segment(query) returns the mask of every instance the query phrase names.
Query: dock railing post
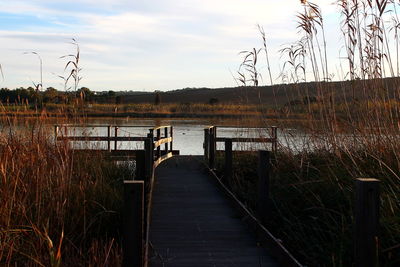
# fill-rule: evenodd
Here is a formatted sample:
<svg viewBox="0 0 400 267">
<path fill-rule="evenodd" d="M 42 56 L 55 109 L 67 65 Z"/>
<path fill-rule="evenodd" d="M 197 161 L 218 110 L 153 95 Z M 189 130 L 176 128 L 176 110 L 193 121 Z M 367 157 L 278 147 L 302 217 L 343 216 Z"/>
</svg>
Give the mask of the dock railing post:
<svg viewBox="0 0 400 267">
<path fill-rule="evenodd" d="M 170 135 L 171 139 L 170 148 L 170 152 L 174 151 L 173 150 L 173 126 L 171 126 L 170 129 Z"/>
<path fill-rule="evenodd" d="M 224 171 L 225 183 L 226 185 L 230 186 L 232 185 L 233 173 L 233 160 L 232 143 L 232 139 L 228 138 L 226 139 L 225 140 L 225 167 Z"/>
<path fill-rule="evenodd" d="M 56 145 L 57 145 L 58 135 L 59 130 L 59 126 L 57 125 L 55 125 L 54 128 L 55 144 Z"/>
<path fill-rule="evenodd" d="M 135 158 L 136 164 L 135 179 L 138 180 L 144 180 L 145 182 L 146 172 L 146 159 L 145 150 L 137 150 L 136 153 L 136 160 Z M 145 186 L 146 188 L 146 185 Z"/>
<path fill-rule="evenodd" d="M 215 167 L 215 163 L 216 145 L 216 127 L 214 126 L 210 128 L 210 140 L 209 161 L 209 167 L 210 169 L 214 169 Z"/>
<path fill-rule="evenodd" d="M 153 154 L 153 139 L 150 134 L 149 134 L 145 141 L 145 178 L 148 182 L 152 175 L 153 161 L 154 161 Z"/>
<path fill-rule="evenodd" d="M 117 144 L 118 129 L 118 126 L 115 126 L 115 131 L 114 138 L 115 136 L 114 146 L 114 150 L 117 150 L 118 149 Z"/>
<path fill-rule="evenodd" d="M 277 126 L 272 126 L 271 129 L 272 145 L 272 152 L 277 152 L 277 142 L 278 144 L 277 135 Z"/>
<path fill-rule="evenodd" d="M 138 266 L 139 267 L 143 266 L 144 260 L 144 226 L 143 222 L 144 216 L 144 185 L 143 181 L 124 181 L 124 197 L 123 220 L 123 266 L 126 267 Z"/>
<path fill-rule="evenodd" d="M 257 211 L 258 215 L 262 222 L 262 223 L 266 223 L 269 218 L 270 214 L 270 173 L 271 169 L 270 158 L 270 151 L 263 150 L 259 150 L 258 155 L 258 181 L 257 190 L 258 188 L 257 197 Z"/>
<path fill-rule="evenodd" d="M 210 146 L 209 142 L 210 138 L 210 128 L 205 128 L 204 131 L 204 145 L 203 143 L 204 151 L 204 159 L 207 163 L 209 160 L 209 150 Z"/>
<path fill-rule="evenodd" d="M 380 180 L 369 178 L 360 178 L 355 180 L 355 210 L 354 217 L 355 215 L 354 236 L 354 258 L 356 267 L 367 267 L 378 266 L 378 249 L 379 241 L 378 237 L 379 223 L 379 208 L 380 204 L 379 189 Z"/>
<path fill-rule="evenodd" d="M 107 138 L 108 136 L 107 145 L 107 149 L 110 153 L 111 151 L 111 139 L 110 141 L 111 135 L 111 125 L 108 125 L 107 128 Z"/>
<path fill-rule="evenodd" d="M 70 131 L 68 129 L 68 125 L 62 125 L 64 126 L 60 129 L 59 134 L 61 133 L 62 136 L 65 137 L 69 137 Z M 63 139 L 65 144 L 66 144 L 68 148 L 74 148 L 74 142 L 69 141 L 69 139 L 67 138 L 68 139 Z M 73 133 L 74 137 L 76 134 L 76 128 L 74 128 Z"/>
<path fill-rule="evenodd" d="M 168 127 L 166 127 L 165 129 L 164 127 L 164 132 L 165 138 L 168 138 Z M 168 143 L 169 142 L 165 143 L 165 154 L 169 153 L 168 152 Z"/>
<path fill-rule="evenodd" d="M 157 155 L 156 153 L 157 159 L 161 156 L 161 146 L 158 146 L 157 149 Z M 158 142 L 161 138 L 161 129 L 159 129 L 161 128 L 157 129 L 157 140 Z"/>
</svg>

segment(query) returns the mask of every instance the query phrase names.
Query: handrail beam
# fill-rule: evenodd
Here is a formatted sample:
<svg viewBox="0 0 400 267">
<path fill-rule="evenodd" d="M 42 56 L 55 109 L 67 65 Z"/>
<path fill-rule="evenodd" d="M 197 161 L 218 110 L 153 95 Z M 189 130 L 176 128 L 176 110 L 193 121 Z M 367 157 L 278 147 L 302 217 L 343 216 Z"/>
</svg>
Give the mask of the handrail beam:
<svg viewBox="0 0 400 267">
<path fill-rule="evenodd" d="M 148 137 L 131 137 L 130 136 L 120 137 L 116 136 L 118 137 L 110 136 L 112 137 L 104 136 L 58 136 L 57 139 L 57 141 L 146 141 L 144 140 Z"/>
<path fill-rule="evenodd" d="M 169 125 L 164 125 L 166 126 L 160 126 L 152 128 L 151 129 L 155 131 L 161 129 L 166 128 L 170 128 L 173 126 Z"/>
<path fill-rule="evenodd" d="M 275 142 L 275 139 L 273 138 L 234 138 L 222 137 L 218 137 L 214 139 L 216 140 L 214 141 L 219 142 L 226 142 L 226 140 L 232 140 L 232 142 L 251 142 L 258 143 L 271 142 Z"/>
<path fill-rule="evenodd" d="M 166 137 L 168 138 L 163 138 L 159 140 L 154 142 L 154 148 L 158 148 L 159 147 L 163 144 L 169 143 L 172 142 L 172 137 Z"/>
</svg>

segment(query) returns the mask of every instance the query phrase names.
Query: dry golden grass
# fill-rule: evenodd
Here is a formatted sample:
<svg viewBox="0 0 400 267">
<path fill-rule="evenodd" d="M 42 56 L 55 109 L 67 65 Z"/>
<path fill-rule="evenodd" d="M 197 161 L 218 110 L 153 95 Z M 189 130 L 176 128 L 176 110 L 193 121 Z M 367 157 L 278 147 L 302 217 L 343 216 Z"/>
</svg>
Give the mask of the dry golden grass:
<svg viewBox="0 0 400 267">
<path fill-rule="evenodd" d="M 127 170 L 103 159 L 100 154 L 80 155 L 74 154 L 65 143 L 55 146 L 47 125 L 43 125 L 43 121 L 37 119 L 36 123 L 29 122 L 29 128 L 11 124 L 3 126 L 0 138 L 0 193 L 1 197 L 0 208 L 0 265 L 41 266 L 118 266 L 121 262 L 121 252 L 119 231 L 122 190 L 122 180 L 129 175 Z"/>
</svg>

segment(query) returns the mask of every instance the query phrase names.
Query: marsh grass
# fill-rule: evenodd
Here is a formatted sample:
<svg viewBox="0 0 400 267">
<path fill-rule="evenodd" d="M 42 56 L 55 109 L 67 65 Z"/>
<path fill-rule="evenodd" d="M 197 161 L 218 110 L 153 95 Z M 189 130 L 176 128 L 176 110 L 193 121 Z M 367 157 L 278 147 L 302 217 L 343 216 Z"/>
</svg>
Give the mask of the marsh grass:
<svg viewBox="0 0 400 267">
<path fill-rule="evenodd" d="M 313 80 L 316 84 L 316 90 L 312 91 L 308 89 L 288 90 L 286 95 L 288 103 L 296 100 L 300 104 L 284 106 L 285 114 L 303 113 L 307 119 L 297 125 L 279 119 L 273 123 L 282 129 L 280 151 L 274 155 L 271 188 L 273 208 L 267 227 L 306 266 L 353 266 L 353 228 L 354 184 L 356 178 L 365 177 L 377 178 L 381 181 L 380 232 L 376 247 L 379 254 L 379 266 L 398 266 L 400 262 L 400 153 L 399 95 L 400 85 L 397 79 L 388 85 L 383 78 L 399 75 L 398 1 L 375 0 L 336 1 L 343 18 L 341 26 L 346 54 L 342 61 L 343 79 L 350 79 L 350 85 L 338 89 L 328 82 L 332 76 L 329 72 L 322 12 L 318 6 L 308 1 L 301 1 L 303 10 L 297 16 L 300 39 L 280 50 L 286 62 L 280 77 L 285 81 L 296 84 Z M 255 154 L 245 155 L 238 153 L 234 157 L 235 174 L 230 187 L 250 209 L 256 209 L 257 159 Z M 297 135 L 288 130 L 293 127 L 300 128 L 304 139 L 302 144 L 298 145 Z M 223 154 L 219 161 L 219 173 L 223 175 Z M 303 102 L 303 98 L 315 100 Z M 269 121 L 265 126 L 272 126 Z"/>
<path fill-rule="evenodd" d="M 250 104 L 246 105 L 238 104 L 210 104 L 188 103 L 175 103 L 158 105 L 142 103 L 144 104 L 89 104 L 84 106 L 82 105 L 78 107 L 74 104 L 65 105 L 63 104 L 46 104 L 45 110 L 41 112 L 47 115 L 51 116 L 75 118 L 83 115 L 86 116 L 118 116 L 121 114 L 128 116 L 145 115 L 151 113 L 151 114 L 166 115 L 173 114 L 176 116 L 182 115 L 180 116 L 190 115 L 194 116 L 199 115 L 207 115 L 214 116 L 223 115 L 242 116 L 246 115 L 253 116 L 260 116 L 264 114 L 274 115 L 273 107 L 270 105 L 262 105 Z M 39 113 L 31 109 L 25 105 L 5 105 L 0 108 L 0 114 L 29 117 L 30 116 L 37 116 Z"/>
<path fill-rule="evenodd" d="M 66 144 L 55 145 L 53 138 L 43 119 L 32 120 L 24 126 L 15 124 L 15 119 L 7 118 L 3 123 L 0 139 L 0 193 L 1 197 L 0 208 L 0 265 L 43 266 L 114 266 L 121 265 L 120 229 L 122 198 L 122 180 L 130 178 L 131 172 L 126 167 L 117 165 L 102 158 L 102 154 L 90 153 L 90 155 L 74 153 Z"/>
</svg>

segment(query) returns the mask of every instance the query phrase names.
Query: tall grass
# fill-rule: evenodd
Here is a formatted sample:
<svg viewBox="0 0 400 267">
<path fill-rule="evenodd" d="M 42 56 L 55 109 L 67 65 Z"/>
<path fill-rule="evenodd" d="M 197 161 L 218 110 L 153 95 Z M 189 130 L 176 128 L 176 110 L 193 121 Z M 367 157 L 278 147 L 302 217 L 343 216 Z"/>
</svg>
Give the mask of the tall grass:
<svg viewBox="0 0 400 267">
<path fill-rule="evenodd" d="M 12 118 L 7 118 L 3 123 L 0 136 L 0 252 L 0 265 L 11 266 L 115 266 L 121 265 L 121 253 L 119 229 L 121 212 L 122 180 L 128 176 L 128 170 L 105 160 L 100 154 L 92 153 L 88 155 L 75 153 L 65 144 L 55 145 L 47 127 L 40 118 L 24 126 L 14 124 Z"/>
<path fill-rule="evenodd" d="M 286 61 L 281 75 L 287 82 L 296 83 L 314 81 L 317 88 L 314 92 L 299 86 L 298 92 L 288 91 L 287 101 L 315 98 L 315 101 L 301 101 L 299 105 L 287 105 L 288 112 L 297 113 L 300 106 L 307 118 L 298 128 L 298 133 L 293 135 L 288 129 L 294 127 L 279 119 L 275 122 L 282 130 L 280 134 L 281 146 L 273 161 L 273 175 L 271 183 L 271 191 L 273 203 L 273 213 L 267 226 L 306 266 L 353 266 L 353 233 L 354 179 L 361 177 L 373 177 L 381 180 L 381 227 L 377 248 L 380 266 L 398 266 L 400 262 L 400 177 L 399 130 L 400 86 L 398 78 L 389 83 L 383 78 L 399 76 L 399 65 L 398 10 L 400 6 L 399 1 L 379 0 L 336 1 L 342 16 L 341 26 L 346 54 L 344 60 L 344 79 L 351 80 L 351 86 L 334 87 L 329 81 L 332 76 L 328 67 L 327 49 L 322 11 L 316 4 L 301 0 L 302 10 L 297 16 L 300 39 L 280 50 Z M 251 208 L 256 208 L 256 157 L 236 155 L 236 173 L 231 186 L 238 196 Z M 306 137 L 302 144 L 298 144 L 298 134 Z"/>
</svg>

